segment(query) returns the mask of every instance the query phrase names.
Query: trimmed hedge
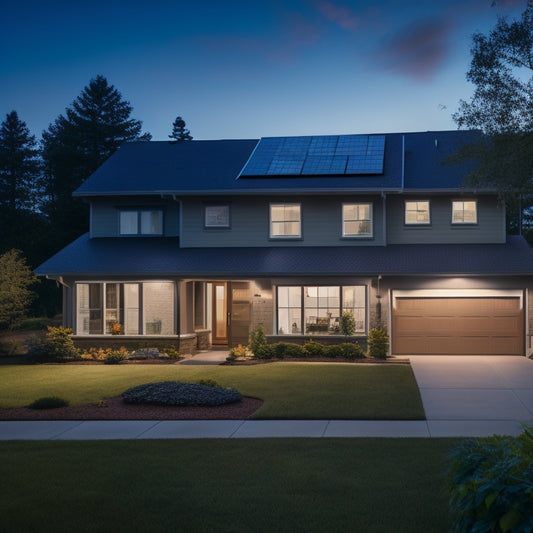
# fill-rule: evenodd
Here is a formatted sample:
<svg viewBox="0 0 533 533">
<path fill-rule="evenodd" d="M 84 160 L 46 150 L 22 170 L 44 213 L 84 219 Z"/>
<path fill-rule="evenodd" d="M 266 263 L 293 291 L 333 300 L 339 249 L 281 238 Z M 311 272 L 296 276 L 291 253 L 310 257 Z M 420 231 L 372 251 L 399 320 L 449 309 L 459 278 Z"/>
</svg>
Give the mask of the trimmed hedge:
<svg viewBox="0 0 533 533">
<path fill-rule="evenodd" d="M 261 344 L 256 347 L 253 353 L 253 357 L 257 359 L 270 359 L 275 358 L 282 359 L 286 357 L 291 358 L 308 358 L 319 357 L 355 359 L 364 358 L 365 354 L 362 348 L 356 343 L 346 343 L 335 345 L 323 345 L 314 341 L 310 341 L 303 345 L 282 342 L 271 344 Z"/>
</svg>

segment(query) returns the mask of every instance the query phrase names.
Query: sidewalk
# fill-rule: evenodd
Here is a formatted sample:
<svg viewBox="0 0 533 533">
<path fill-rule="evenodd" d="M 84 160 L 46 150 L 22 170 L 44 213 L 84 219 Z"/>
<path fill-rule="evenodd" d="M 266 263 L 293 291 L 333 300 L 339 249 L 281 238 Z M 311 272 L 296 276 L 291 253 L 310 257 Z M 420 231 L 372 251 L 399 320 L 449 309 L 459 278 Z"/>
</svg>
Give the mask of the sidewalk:
<svg viewBox="0 0 533 533">
<path fill-rule="evenodd" d="M 513 420 L 440 420 L 418 421 L 288 420 L 207 420 L 185 421 L 144 421 L 0 421 L 0 440 L 95 440 L 118 439 L 188 439 L 211 438 L 275 438 L 298 437 L 324 438 L 389 437 L 419 437 L 423 438 L 438 437 L 481 437 L 495 434 L 518 435 L 522 430 L 521 424 Z"/>
</svg>

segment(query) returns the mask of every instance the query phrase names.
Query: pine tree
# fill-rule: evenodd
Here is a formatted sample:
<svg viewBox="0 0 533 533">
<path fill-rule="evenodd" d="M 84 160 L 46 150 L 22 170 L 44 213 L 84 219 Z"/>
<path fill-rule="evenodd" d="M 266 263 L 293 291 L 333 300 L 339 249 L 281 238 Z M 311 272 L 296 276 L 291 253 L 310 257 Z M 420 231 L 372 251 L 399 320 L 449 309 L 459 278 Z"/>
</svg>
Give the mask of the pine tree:
<svg viewBox="0 0 533 533">
<path fill-rule="evenodd" d="M 148 134 L 140 135 L 142 122 L 130 118 L 132 108 L 129 102 L 123 100 L 120 92 L 100 74 L 89 83 L 66 111 L 55 120 L 43 134 L 42 144 L 46 178 L 48 202 L 46 212 L 55 230 L 57 238 L 56 248 L 59 248 L 88 229 L 88 215 L 87 208 L 80 200 L 72 198 L 72 192 L 77 188 L 124 142 L 137 139 L 148 140 L 152 137 Z"/>
<path fill-rule="evenodd" d="M 190 135 L 190 131 L 186 128 L 186 124 L 182 117 L 178 116 L 173 123 L 173 127 L 172 132 L 169 136 L 169 138 L 174 139 L 175 142 L 182 141 L 191 140 L 194 138 Z"/>
<path fill-rule="evenodd" d="M 40 168 L 35 137 L 31 135 L 25 123 L 20 120 L 16 111 L 12 111 L 0 125 L 0 210 L 11 217 L 16 217 L 16 214 L 22 211 L 31 211 L 35 209 L 38 195 Z"/>
</svg>

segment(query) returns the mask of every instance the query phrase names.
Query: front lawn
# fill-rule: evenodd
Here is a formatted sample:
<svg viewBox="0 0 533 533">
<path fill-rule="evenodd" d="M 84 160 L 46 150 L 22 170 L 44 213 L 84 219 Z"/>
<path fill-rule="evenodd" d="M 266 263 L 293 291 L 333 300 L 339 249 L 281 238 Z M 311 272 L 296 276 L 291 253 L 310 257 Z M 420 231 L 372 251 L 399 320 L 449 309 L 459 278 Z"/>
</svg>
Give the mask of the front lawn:
<svg viewBox="0 0 533 533">
<path fill-rule="evenodd" d="M 191 532 L 321 532 L 362 531 L 367 533 L 448 532 L 451 528 L 444 483 L 448 451 L 458 442 L 450 439 L 210 439 L 206 440 L 56 442 L 0 442 L 0 477 L 4 489 L 0 503 L 0 529 L 6 533 L 32 531 L 61 533 L 102 531 L 118 533 L 186 531 Z"/>
<path fill-rule="evenodd" d="M 172 380 L 194 382 L 200 379 L 213 379 L 223 386 L 236 388 L 244 395 L 263 399 L 265 403 L 253 418 L 269 419 L 425 419 L 423 406 L 413 373 L 409 366 L 364 365 L 333 363 L 283 363 L 249 366 L 122 365 L 0 365 L 0 408 L 25 406 L 41 397 L 56 396 L 66 399 L 73 405 L 96 403 L 103 399 L 119 395 L 127 389 L 141 383 Z"/>
</svg>

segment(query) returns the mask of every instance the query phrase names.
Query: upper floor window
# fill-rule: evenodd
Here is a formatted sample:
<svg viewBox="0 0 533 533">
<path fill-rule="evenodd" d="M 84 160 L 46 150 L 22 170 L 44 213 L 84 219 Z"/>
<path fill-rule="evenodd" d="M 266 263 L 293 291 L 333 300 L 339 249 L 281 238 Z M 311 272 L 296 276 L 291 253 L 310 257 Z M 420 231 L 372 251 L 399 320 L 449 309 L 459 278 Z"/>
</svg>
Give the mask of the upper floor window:
<svg viewBox="0 0 533 533">
<path fill-rule="evenodd" d="M 412 225 L 417 225 L 430 224 L 430 202 L 426 200 L 424 201 L 405 201 L 405 224 Z"/>
<path fill-rule="evenodd" d="M 474 200 L 470 200 L 464 201 L 462 200 L 452 201 L 452 224 L 477 224 L 477 202 Z"/>
<path fill-rule="evenodd" d="M 296 238 L 301 237 L 301 204 L 297 203 L 286 203 L 282 204 L 270 204 L 270 238 Z"/>
<path fill-rule="evenodd" d="M 343 237 L 371 237 L 373 232 L 372 225 L 372 203 L 355 203 L 353 204 L 343 204 L 342 208 L 343 218 Z"/>
<path fill-rule="evenodd" d="M 205 205 L 205 218 L 204 223 L 206 228 L 230 228 L 230 208 L 229 204 L 219 204 L 215 205 Z"/>
<path fill-rule="evenodd" d="M 139 210 L 131 209 L 126 210 L 121 210 L 119 218 L 119 231 L 120 235 L 162 235 L 163 231 L 163 214 L 162 210 L 157 210 L 143 209 Z"/>
</svg>

